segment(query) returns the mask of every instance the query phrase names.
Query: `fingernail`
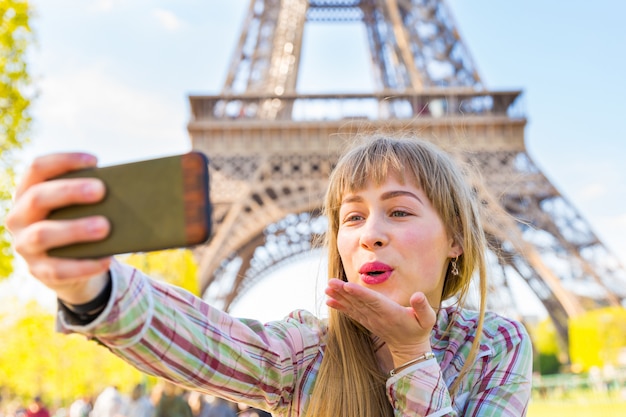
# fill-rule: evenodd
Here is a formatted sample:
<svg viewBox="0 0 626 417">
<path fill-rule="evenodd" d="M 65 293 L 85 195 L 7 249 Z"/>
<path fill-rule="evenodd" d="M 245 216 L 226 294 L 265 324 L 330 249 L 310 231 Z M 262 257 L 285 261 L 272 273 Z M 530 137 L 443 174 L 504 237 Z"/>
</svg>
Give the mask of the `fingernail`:
<svg viewBox="0 0 626 417">
<path fill-rule="evenodd" d="M 90 219 L 87 224 L 87 229 L 90 234 L 100 234 L 108 228 L 108 223 L 106 219 L 102 217 L 95 217 L 91 219 Z"/>
<path fill-rule="evenodd" d="M 104 188 L 103 184 L 99 181 L 95 180 L 97 181 L 90 181 L 86 183 L 82 186 L 82 190 L 83 194 L 87 197 L 92 197 L 96 196 L 101 195 L 102 192 Z"/>
<path fill-rule="evenodd" d="M 82 164 L 86 167 L 95 165 L 97 162 L 97 158 L 93 155 L 84 153 L 80 155 L 80 159 Z"/>
</svg>

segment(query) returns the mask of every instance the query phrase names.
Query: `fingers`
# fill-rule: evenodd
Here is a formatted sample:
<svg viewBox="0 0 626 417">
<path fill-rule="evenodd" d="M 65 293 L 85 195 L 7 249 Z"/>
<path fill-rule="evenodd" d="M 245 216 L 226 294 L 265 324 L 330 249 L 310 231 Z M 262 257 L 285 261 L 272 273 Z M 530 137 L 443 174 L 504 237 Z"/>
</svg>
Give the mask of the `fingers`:
<svg viewBox="0 0 626 417">
<path fill-rule="evenodd" d="M 6 223 L 10 231 L 18 230 L 32 223 L 45 219 L 52 210 L 65 206 L 76 204 L 85 204 L 94 203 L 101 200 L 106 192 L 104 184 L 101 180 L 90 178 L 80 178 L 76 179 L 62 179 L 37 183 L 24 190 L 16 199 L 13 208 L 7 216 Z"/>
<path fill-rule="evenodd" d="M 374 290 L 352 283 L 345 282 L 337 279 L 329 279 L 326 291 L 328 306 L 346 314 L 386 342 L 393 354 L 410 356 L 416 352 L 423 351 L 424 347 L 429 345 L 430 333 L 436 321 L 436 314 L 425 295 L 421 292 L 416 292 L 410 299 L 410 306 L 403 306 L 390 299 Z"/>
<path fill-rule="evenodd" d="M 98 201 L 105 195 L 104 185 L 101 181 L 94 179 L 62 179 L 54 181 L 46 181 L 67 172 L 94 166 L 98 162 L 94 156 L 82 153 L 62 153 L 48 155 L 37 158 L 27 169 L 17 188 L 14 198 L 14 204 L 6 219 L 6 224 L 9 230 L 13 233 L 30 224 L 45 218 L 51 210 L 59 207 L 73 204 L 90 203 Z"/>
<path fill-rule="evenodd" d="M 368 291 L 363 287 L 336 279 L 329 279 L 328 286 L 325 292 L 327 296 L 327 305 L 331 307 L 349 314 L 354 315 L 358 310 L 371 309 L 376 307 L 372 306 L 367 306 L 368 303 L 375 303 L 376 292 L 371 291 L 368 295 Z"/>
<path fill-rule="evenodd" d="M 346 282 L 333 278 L 328 281 L 328 286 L 325 293 L 328 297 L 327 304 L 331 307 L 352 315 L 359 311 L 364 312 L 368 310 L 377 313 L 400 313 L 400 310 L 413 316 L 423 328 L 432 328 L 436 319 L 436 313 L 423 292 L 417 292 L 412 295 L 410 299 L 410 308 L 405 308 L 390 300 L 378 293 L 356 284 Z"/>
<path fill-rule="evenodd" d="M 12 233 L 15 252 L 23 257 L 32 275 L 50 288 L 58 292 L 68 289 L 70 296 L 75 290 L 82 294 L 82 289 L 88 285 L 88 278 L 100 275 L 108 269 L 111 258 L 84 260 L 55 258 L 48 256 L 47 252 L 50 248 L 81 242 L 95 241 L 105 238 L 110 230 L 109 222 L 103 216 L 94 216 L 70 220 L 47 220 L 49 213 L 55 209 L 69 205 L 94 203 L 104 198 L 106 191 L 103 181 L 92 178 L 59 179 L 49 180 L 67 172 L 95 166 L 97 161 L 94 156 L 82 153 L 67 153 L 47 155 L 36 159 L 26 171 L 17 189 L 13 206 L 5 218 L 7 229 Z"/>
<path fill-rule="evenodd" d="M 108 280 L 108 271 L 111 262 L 111 258 L 80 260 L 74 260 L 58 258 L 50 258 L 38 257 L 27 264 L 32 275 L 49 288 L 56 292 L 58 298 L 72 304 L 83 304 L 93 299 L 102 291 Z"/>
<path fill-rule="evenodd" d="M 87 285 L 85 282 L 86 279 L 103 273 L 107 271 L 111 262 L 111 258 L 77 260 L 73 259 L 53 258 L 50 257 L 45 259 L 41 257 L 34 260 L 28 264 L 30 273 L 45 285 L 58 292 L 69 287 L 77 287 Z"/>
<path fill-rule="evenodd" d="M 346 314 L 370 330 L 376 333 L 381 326 L 397 325 L 401 320 L 410 323 L 411 319 L 414 325 L 415 320 L 411 318 L 410 314 L 407 307 L 403 307 L 377 292 L 353 283 L 346 282 L 336 279 L 330 279 L 326 291 L 327 298 L 326 303 L 329 307 L 333 308 Z"/>
<path fill-rule="evenodd" d="M 110 230 L 110 225 L 107 219 L 102 216 L 93 216 L 74 220 L 52 221 L 43 220 L 22 229 L 20 233 L 16 233 L 14 237 L 14 247 L 17 252 L 26 259 L 43 254 L 52 248 L 79 242 L 84 242 L 100 240 L 105 238 L 108 234 Z"/>
<path fill-rule="evenodd" d="M 16 200 L 28 189 L 33 185 L 60 175 L 70 171 L 96 166 L 97 162 L 97 158 L 92 155 L 84 153 L 59 153 L 37 157 L 27 169 L 21 181 L 16 190 L 15 197 Z"/>
</svg>

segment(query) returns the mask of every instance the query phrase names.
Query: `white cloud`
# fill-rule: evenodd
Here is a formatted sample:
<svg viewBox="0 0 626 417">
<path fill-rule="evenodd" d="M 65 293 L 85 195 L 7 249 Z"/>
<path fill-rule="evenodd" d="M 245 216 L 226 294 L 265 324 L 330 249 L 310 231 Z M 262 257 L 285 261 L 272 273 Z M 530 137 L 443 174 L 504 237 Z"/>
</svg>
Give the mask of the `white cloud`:
<svg viewBox="0 0 626 417">
<path fill-rule="evenodd" d="M 600 183 L 596 182 L 592 183 L 586 185 L 578 191 L 578 195 L 582 201 L 590 201 L 599 198 L 605 197 L 608 193 L 608 188 L 606 183 Z"/>
<path fill-rule="evenodd" d="M 97 154 L 103 164 L 146 158 L 153 156 L 184 152 L 190 148 L 190 141 L 184 125 L 188 117 L 185 106 L 177 100 L 151 91 L 142 91 L 113 78 L 107 72 L 103 65 L 79 68 L 59 75 L 46 78 L 41 85 L 42 94 L 35 110 L 36 123 L 32 146 L 37 154 L 61 151 L 85 150 Z"/>
<path fill-rule="evenodd" d="M 92 10 L 97 11 L 102 11 L 107 12 L 111 10 L 116 2 L 115 0 L 97 0 L 93 2 L 92 6 Z"/>
<path fill-rule="evenodd" d="M 172 12 L 167 10 L 161 9 L 154 9 L 152 13 L 153 15 L 163 27 L 170 31 L 175 31 L 179 29 L 182 25 L 181 20 Z"/>
<path fill-rule="evenodd" d="M 620 226 L 618 227 L 625 229 L 626 231 L 626 213 L 624 213 L 615 217 L 616 224 Z"/>
<path fill-rule="evenodd" d="M 626 235 L 626 212 L 615 215 L 603 216 L 596 216 L 595 223 L 597 226 L 597 232 L 604 245 L 619 259 L 622 265 L 626 266 L 626 240 L 622 237 Z"/>
</svg>

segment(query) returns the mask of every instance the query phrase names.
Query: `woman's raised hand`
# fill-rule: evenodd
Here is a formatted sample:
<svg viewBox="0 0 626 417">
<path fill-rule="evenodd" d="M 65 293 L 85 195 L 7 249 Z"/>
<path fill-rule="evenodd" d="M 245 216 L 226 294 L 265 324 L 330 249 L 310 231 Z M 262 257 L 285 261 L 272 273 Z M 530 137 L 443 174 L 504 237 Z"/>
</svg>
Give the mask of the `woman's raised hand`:
<svg viewBox="0 0 626 417">
<path fill-rule="evenodd" d="M 16 190 L 13 206 L 6 217 L 6 226 L 12 235 L 15 250 L 25 261 L 31 274 L 45 285 L 56 292 L 59 298 L 69 303 L 80 304 L 87 302 L 94 298 L 106 284 L 110 258 L 80 260 L 51 257 L 46 253 L 50 248 L 81 242 L 99 240 L 107 236 L 110 227 L 107 219 L 101 216 L 95 216 L 72 220 L 48 220 L 47 217 L 52 210 L 69 205 L 95 203 L 105 196 L 105 185 L 99 180 L 91 178 L 48 180 L 67 172 L 95 166 L 98 160 L 93 156 L 83 153 L 61 153 L 39 157 L 29 166 Z"/>
<path fill-rule="evenodd" d="M 432 330 L 436 320 L 436 314 L 423 293 L 417 292 L 410 297 L 410 307 L 402 306 L 381 294 L 365 287 L 333 278 L 329 280 L 326 292 L 328 306 L 343 312 L 362 325 L 385 342 L 393 358 L 394 366 L 399 366 L 431 350 L 430 338 Z"/>
</svg>

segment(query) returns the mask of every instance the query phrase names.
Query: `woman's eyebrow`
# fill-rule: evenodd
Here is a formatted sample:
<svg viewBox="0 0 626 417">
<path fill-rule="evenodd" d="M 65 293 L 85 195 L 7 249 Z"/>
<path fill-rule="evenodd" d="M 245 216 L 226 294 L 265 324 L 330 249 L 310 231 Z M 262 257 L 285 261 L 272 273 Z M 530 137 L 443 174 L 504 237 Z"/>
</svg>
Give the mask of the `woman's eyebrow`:
<svg viewBox="0 0 626 417">
<path fill-rule="evenodd" d="M 352 203 L 358 202 L 362 202 L 364 201 L 362 197 L 358 195 L 352 194 L 351 194 L 347 196 L 341 201 L 341 204 Z"/>
<path fill-rule="evenodd" d="M 401 190 L 393 190 L 395 191 L 390 191 L 386 192 L 381 195 L 381 200 L 386 200 L 398 197 L 405 196 L 410 197 L 416 199 L 419 203 L 424 204 L 423 202 L 418 195 L 409 191 Z"/>
<path fill-rule="evenodd" d="M 419 202 L 419 203 L 424 204 L 421 198 L 417 195 L 409 191 L 401 190 L 394 190 L 383 193 L 380 198 L 382 201 L 398 197 L 405 196 L 413 198 Z M 341 204 L 354 203 L 359 203 L 364 201 L 363 197 L 357 194 L 350 194 L 344 198 L 341 202 Z"/>
</svg>

